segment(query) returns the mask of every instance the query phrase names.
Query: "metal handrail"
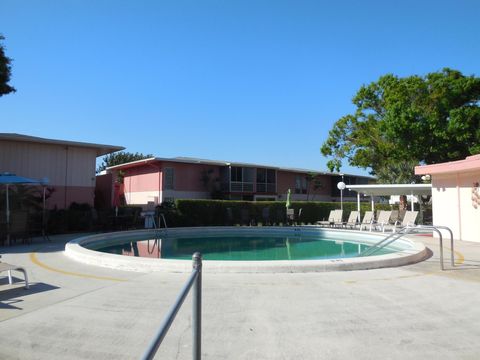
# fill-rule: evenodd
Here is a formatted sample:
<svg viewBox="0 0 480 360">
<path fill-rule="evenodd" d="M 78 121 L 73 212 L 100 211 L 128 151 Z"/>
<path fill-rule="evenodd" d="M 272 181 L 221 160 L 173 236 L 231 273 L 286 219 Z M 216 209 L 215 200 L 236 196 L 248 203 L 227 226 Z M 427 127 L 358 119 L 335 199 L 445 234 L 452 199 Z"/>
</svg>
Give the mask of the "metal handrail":
<svg viewBox="0 0 480 360">
<path fill-rule="evenodd" d="M 369 256 L 395 241 L 402 237 L 403 235 L 407 234 L 406 232 L 406 228 L 402 228 L 397 232 L 391 234 L 381 240 L 365 250 L 358 255 L 361 256 Z"/>
<path fill-rule="evenodd" d="M 202 271 L 202 257 L 200 253 L 197 252 L 192 255 L 193 265 L 193 269 L 189 278 L 183 287 L 175 302 L 170 309 L 163 321 L 157 333 L 142 356 L 141 360 L 148 360 L 153 359 L 157 351 L 168 331 L 191 288 L 193 287 L 192 295 L 193 297 L 192 321 L 193 339 L 193 360 L 201 360 L 201 315 L 202 293 L 202 279 L 201 275 Z"/>
<path fill-rule="evenodd" d="M 168 228 L 167 223 L 165 217 L 163 213 L 160 213 L 159 216 L 159 228 L 161 228 L 161 223 L 160 219 L 162 219 L 164 224 L 165 232 L 167 235 L 168 233 Z"/>
<path fill-rule="evenodd" d="M 445 270 L 444 266 L 443 255 L 443 236 L 439 229 L 446 230 L 450 233 L 451 255 L 451 266 L 454 267 L 455 266 L 454 259 L 454 248 L 453 233 L 450 228 L 445 226 L 427 225 L 418 225 L 413 227 L 406 227 L 401 229 L 397 232 L 391 234 L 359 254 L 358 256 L 368 256 L 372 255 L 380 250 L 385 247 L 399 239 L 405 235 L 417 232 L 424 232 L 427 230 L 431 230 L 435 231 L 439 235 L 440 251 L 440 260 L 441 270 Z"/>
<path fill-rule="evenodd" d="M 166 235 L 168 235 L 168 228 L 166 220 L 163 214 L 159 214 L 159 221 L 158 226 L 155 217 L 152 213 L 151 215 L 147 215 L 149 218 L 150 216 L 153 226 L 153 228 L 155 236 L 155 240 L 156 240 L 161 237 L 160 236 L 161 224 L 161 220 L 163 219 L 165 234 Z"/>
</svg>

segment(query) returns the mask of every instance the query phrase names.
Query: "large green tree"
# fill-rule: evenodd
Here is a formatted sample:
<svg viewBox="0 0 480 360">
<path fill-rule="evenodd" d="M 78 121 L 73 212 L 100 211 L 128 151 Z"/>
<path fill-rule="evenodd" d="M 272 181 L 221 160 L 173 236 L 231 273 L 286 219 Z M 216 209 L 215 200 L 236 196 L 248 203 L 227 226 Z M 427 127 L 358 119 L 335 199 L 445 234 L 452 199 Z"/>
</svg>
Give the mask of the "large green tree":
<svg viewBox="0 0 480 360">
<path fill-rule="evenodd" d="M 17 91 L 7 83 L 10 81 L 11 71 L 11 59 L 6 56 L 3 45 L 2 46 L 1 41 L 5 38 L 0 34 L 0 98 L 1 96 Z"/>
<path fill-rule="evenodd" d="M 372 174 L 378 174 L 385 178 L 396 176 L 391 170 L 391 163 L 401 164 L 395 168 L 400 178 L 407 178 L 413 174 L 413 165 L 418 164 L 431 164 L 460 159 L 472 154 L 480 153 L 480 78 L 473 76 L 465 76 L 459 71 L 446 68 L 439 72 L 430 73 L 425 76 L 412 76 L 401 78 L 390 74 L 383 76 L 377 81 L 361 87 L 353 99 L 357 111 L 341 118 L 335 123 L 321 149 L 323 155 L 331 157 L 327 165 L 331 171 L 339 170 L 344 159 L 351 165 L 371 169 Z"/>
<path fill-rule="evenodd" d="M 102 171 L 109 167 L 126 163 L 138 160 L 146 159 L 154 156 L 150 154 L 145 155 L 141 153 L 136 152 L 136 153 L 125 152 L 123 151 L 119 151 L 105 156 L 102 158 L 102 162 L 97 168 L 97 173 Z"/>
</svg>

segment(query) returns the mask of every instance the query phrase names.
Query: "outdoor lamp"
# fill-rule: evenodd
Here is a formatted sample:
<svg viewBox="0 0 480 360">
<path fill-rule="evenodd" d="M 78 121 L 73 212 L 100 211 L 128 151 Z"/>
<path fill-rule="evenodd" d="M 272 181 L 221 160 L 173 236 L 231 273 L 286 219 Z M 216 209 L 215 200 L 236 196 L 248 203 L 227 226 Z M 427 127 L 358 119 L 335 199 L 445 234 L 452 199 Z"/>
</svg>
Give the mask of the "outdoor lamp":
<svg viewBox="0 0 480 360">
<path fill-rule="evenodd" d="M 337 184 L 337 188 L 340 190 L 341 198 L 341 209 L 343 212 L 343 191 L 346 187 L 346 184 L 342 181 Z"/>
</svg>

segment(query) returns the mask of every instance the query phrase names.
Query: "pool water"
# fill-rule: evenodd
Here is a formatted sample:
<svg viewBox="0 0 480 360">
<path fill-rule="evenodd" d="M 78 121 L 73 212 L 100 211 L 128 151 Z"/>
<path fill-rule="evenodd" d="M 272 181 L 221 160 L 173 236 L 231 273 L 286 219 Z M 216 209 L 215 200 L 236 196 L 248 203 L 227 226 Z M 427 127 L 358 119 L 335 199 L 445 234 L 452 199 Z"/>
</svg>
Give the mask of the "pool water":
<svg viewBox="0 0 480 360">
<path fill-rule="evenodd" d="M 253 261 L 270 260 L 306 260 L 344 258 L 357 256 L 370 246 L 360 243 L 329 239 L 316 236 L 308 236 L 256 235 L 251 236 L 225 235 L 220 236 L 184 237 L 168 237 L 156 239 L 134 239 L 118 244 L 94 248 L 98 251 L 122 255 L 168 259 L 191 259 L 193 252 L 200 252 L 205 260 Z M 393 252 L 393 250 L 383 249 L 375 254 L 378 255 Z"/>
</svg>

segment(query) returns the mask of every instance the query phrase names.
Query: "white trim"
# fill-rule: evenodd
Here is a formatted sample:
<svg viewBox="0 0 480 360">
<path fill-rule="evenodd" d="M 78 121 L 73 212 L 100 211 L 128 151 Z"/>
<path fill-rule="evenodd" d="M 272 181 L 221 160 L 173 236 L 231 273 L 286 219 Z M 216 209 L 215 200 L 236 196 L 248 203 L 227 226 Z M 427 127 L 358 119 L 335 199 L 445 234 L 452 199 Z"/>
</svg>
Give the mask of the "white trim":
<svg viewBox="0 0 480 360">
<path fill-rule="evenodd" d="M 432 191 L 432 184 L 372 184 L 370 185 L 348 185 L 345 187 L 349 190 L 359 192 L 364 194 L 373 196 L 394 195 L 416 194 L 417 195 L 431 195 Z"/>
<path fill-rule="evenodd" d="M 395 247 L 397 251 L 389 254 L 359 257 L 318 260 L 310 260 L 254 261 L 204 261 L 202 271 L 210 273 L 279 273 L 331 271 L 368 269 L 406 265 L 421 261 L 427 256 L 427 250 L 423 244 L 412 241 L 414 237 L 406 236 L 396 242 Z M 84 245 L 118 243 L 142 234 L 152 234 L 151 230 L 138 230 L 92 235 L 75 239 L 65 245 L 65 253 L 68 257 L 80 262 L 92 265 L 129 271 L 148 272 L 156 271 L 163 272 L 191 272 L 191 260 L 180 260 L 132 257 L 99 252 L 87 249 Z M 169 228 L 169 236 L 198 235 L 199 233 L 209 235 L 227 233 L 241 233 L 247 235 L 258 233 L 274 233 L 284 236 L 296 236 L 299 228 L 302 232 L 323 234 L 327 232 L 331 236 L 340 239 L 350 238 L 350 242 L 374 244 L 385 235 L 343 230 L 325 230 L 324 228 L 312 227 L 206 227 L 204 228 Z"/>
</svg>

